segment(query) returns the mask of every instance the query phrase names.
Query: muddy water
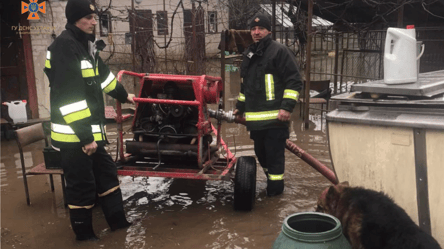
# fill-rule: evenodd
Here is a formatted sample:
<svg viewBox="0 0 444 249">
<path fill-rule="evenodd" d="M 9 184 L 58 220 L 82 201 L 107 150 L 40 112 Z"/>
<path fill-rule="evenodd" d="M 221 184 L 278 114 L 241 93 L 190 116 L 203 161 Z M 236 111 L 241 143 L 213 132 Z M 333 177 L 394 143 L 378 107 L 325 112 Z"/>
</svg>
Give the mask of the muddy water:
<svg viewBox="0 0 444 249">
<path fill-rule="evenodd" d="M 232 207 L 233 199 L 233 183 L 229 181 L 208 181 L 135 177 L 120 177 L 122 191 L 128 217 L 134 223 L 128 229 L 110 232 L 100 207 L 94 207 L 93 212 L 94 229 L 100 238 L 99 242 L 76 242 L 70 226 L 68 211 L 64 206 L 59 176 L 54 176 L 55 192 L 51 192 L 47 176 L 28 176 L 31 202 L 31 206 L 27 206 L 24 191 L 18 151 L 15 141 L 1 141 L 1 245 L 2 249 L 13 248 L 172 248 L 210 248 L 215 249 L 270 248 L 280 232 L 282 223 L 285 217 L 293 213 L 314 210 L 317 196 L 329 183 L 325 178 L 292 153 L 286 151 L 285 193 L 279 197 L 266 197 L 265 177 L 261 168 L 258 168 L 256 203 L 253 212 L 235 212 Z M 321 119 L 320 115 L 312 115 L 310 129 L 304 130 L 299 115 L 295 113 L 292 121 L 290 139 L 303 149 L 325 164 L 331 166 L 326 137 L 326 128 L 325 119 Z M 254 156 L 253 145 L 244 126 L 236 124 L 224 124 L 222 137 L 236 156 Z M 25 159 L 27 167 L 44 160 L 41 152 L 45 144 L 38 142 L 25 148 Z M 107 128 L 113 143 L 108 148 L 115 158 L 115 142 L 116 128 L 112 126 Z"/>
</svg>

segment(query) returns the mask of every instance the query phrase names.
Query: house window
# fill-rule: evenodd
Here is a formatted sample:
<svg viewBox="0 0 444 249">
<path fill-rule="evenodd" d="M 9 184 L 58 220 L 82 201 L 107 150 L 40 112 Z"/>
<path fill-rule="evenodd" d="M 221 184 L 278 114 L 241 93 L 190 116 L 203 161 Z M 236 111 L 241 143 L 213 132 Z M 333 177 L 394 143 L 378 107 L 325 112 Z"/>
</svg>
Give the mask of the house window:
<svg viewBox="0 0 444 249">
<path fill-rule="evenodd" d="M 157 23 L 158 35 L 168 35 L 168 22 L 167 11 L 158 11 L 156 12 L 157 16 Z"/>
<path fill-rule="evenodd" d="M 109 12 L 105 12 L 101 14 L 99 18 L 100 34 L 100 36 L 108 36 L 108 34 L 112 32 L 111 29 L 111 16 Z"/>
<path fill-rule="evenodd" d="M 217 12 L 215 11 L 208 11 L 208 33 L 217 33 Z"/>
</svg>

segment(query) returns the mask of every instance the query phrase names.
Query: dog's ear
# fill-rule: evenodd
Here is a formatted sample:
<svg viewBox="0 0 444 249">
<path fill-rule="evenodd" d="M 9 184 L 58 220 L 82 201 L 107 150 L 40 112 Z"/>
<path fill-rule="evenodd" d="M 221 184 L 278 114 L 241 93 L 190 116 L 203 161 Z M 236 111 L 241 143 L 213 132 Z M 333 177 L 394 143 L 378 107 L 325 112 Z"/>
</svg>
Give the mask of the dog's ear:
<svg viewBox="0 0 444 249">
<path fill-rule="evenodd" d="M 339 191 L 338 185 L 333 185 L 335 186 L 330 186 L 328 189 L 326 197 L 329 198 L 330 196 L 330 198 L 334 197 L 339 196 L 340 192 Z"/>
<path fill-rule="evenodd" d="M 340 183 L 334 186 L 337 191 L 337 192 L 342 193 L 345 188 L 349 187 L 349 183 L 346 181 L 341 183 Z"/>
<path fill-rule="evenodd" d="M 325 188 L 321 194 L 318 199 L 321 200 L 326 200 L 326 198 L 329 188 L 326 188 L 326 190 Z"/>
<path fill-rule="evenodd" d="M 328 206 L 329 210 L 335 210 L 340 198 L 340 193 L 336 187 L 337 186 L 330 186 L 325 197 L 326 201 L 326 203 Z"/>
</svg>

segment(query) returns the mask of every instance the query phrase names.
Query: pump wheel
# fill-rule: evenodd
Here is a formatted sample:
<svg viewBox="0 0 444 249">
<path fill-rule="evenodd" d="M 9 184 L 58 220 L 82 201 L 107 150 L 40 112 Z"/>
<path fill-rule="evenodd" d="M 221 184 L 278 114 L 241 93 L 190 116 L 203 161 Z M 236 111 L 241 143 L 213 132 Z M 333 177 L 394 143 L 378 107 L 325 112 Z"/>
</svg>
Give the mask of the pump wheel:
<svg viewBox="0 0 444 249">
<path fill-rule="evenodd" d="M 248 156 L 244 156 L 237 159 L 235 176 L 234 195 L 234 209 L 240 211 L 252 211 L 255 201 L 256 189 L 256 161 L 254 157 Z"/>
</svg>

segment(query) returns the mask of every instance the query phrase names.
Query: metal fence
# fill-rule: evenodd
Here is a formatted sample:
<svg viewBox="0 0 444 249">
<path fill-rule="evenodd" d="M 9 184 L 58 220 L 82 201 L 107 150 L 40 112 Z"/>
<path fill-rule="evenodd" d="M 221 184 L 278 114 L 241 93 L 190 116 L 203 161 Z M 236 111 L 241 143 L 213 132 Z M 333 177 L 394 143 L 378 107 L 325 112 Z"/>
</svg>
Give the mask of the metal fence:
<svg viewBox="0 0 444 249">
<path fill-rule="evenodd" d="M 312 41 L 311 66 L 310 65 L 311 80 L 330 80 L 336 93 L 347 91 L 352 84 L 356 84 L 363 83 L 368 81 L 382 79 L 384 75 L 383 70 L 383 65 L 384 47 L 386 30 L 379 30 L 352 32 L 339 32 L 319 29 L 314 35 Z M 421 41 L 425 46 L 425 51 L 420 60 L 420 72 L 426 72 L 444 69 L 444 27 L 436 27 L 432 28 L 416 28 L 417 41 Z M 304 44 L 301 45 L 298 41 L 290 40 L 284 38 L 281 42 L 285 42 L 297 57 L 302 71 L 305 67 L 305 58 L 303 50 Z M 288 34 L 277 34 L 278 41 L 283 37 L 292 37 Z"/>
<path fill-rule="evenodd" d="M 422 56 L 420 60 L 420 72 L 426 72 L 440 70 L 444 69 L 444 27 L 439 28 L 425 28 L 417 29 L 417 40 L 422 41 L 425 46 L 424 54 Z"/>
</svg>

